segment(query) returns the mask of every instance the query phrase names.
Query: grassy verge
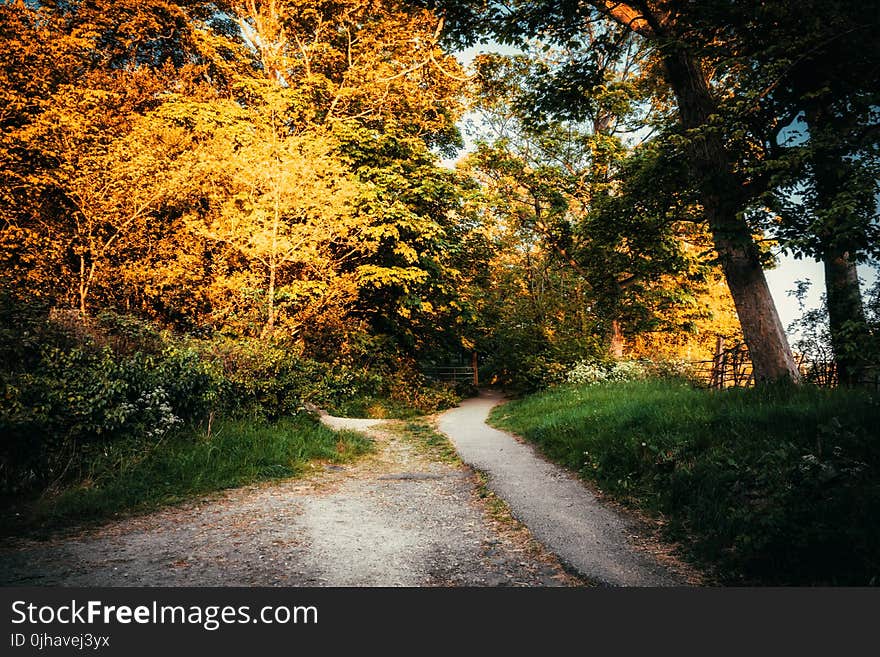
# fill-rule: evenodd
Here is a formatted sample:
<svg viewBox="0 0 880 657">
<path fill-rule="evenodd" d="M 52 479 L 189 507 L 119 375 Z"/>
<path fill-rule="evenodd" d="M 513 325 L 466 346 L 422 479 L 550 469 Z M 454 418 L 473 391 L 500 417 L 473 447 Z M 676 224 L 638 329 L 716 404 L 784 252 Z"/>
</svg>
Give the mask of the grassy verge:
<svg viewBox="0 0 880 657">
<path fill-rule="evenodd" d="M 453 465 L 461 465 L 462 462 L 455 448 L 448 438 L 437 430 L 426 418 L 420 417 L 409 421 L 400 429 L 399 434 L 407 440 L 416 445 L 418 449 L 432 458 Z"/>
<path fill-rule="evenodd" d="M 592 480 L 618 500 L 664 516 L 671 537 L 686 543 L 697 562 L 714 567 L 722 581 L 733 583 L 863 585 L 880 583 L 880 405 L 875 397 L 861 391 L 777 388 L 752 390 L 708 391 L 674 383 L 652 381 L 557 388 L 495 408 L 490 422 L 537 443 L 548 456 Z"/>
<path fill-rule="evenodd" d="M 295 416 L 272 423 L 258 420 L 226 420 L 215 423 L 210 436 L 192 433 L 180 433 L 151 446 L 140 444 L 114 444 L 90 457 L 86 479 L 3 514 L 2 533 L 40 533 L 72 525 L 102 520 L 124 513 L 145 511 L 203 494 L 260 481 L 289 478 L 301 474 L 309 460 L 343 462 L 371 450 L 370 440 L 354 432 L 334 432 L 306 416 Z"/>
</svg>

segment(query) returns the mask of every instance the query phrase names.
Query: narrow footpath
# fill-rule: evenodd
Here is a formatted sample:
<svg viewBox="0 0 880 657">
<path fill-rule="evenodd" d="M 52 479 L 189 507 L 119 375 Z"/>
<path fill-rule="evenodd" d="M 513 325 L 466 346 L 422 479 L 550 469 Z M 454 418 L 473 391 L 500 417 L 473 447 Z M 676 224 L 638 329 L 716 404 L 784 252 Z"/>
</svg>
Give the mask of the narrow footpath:
<svg viewBox="0 0 880 657">
<path fill-rule="evenodd" d="M 544 460 L 530 447 L 509 434 L 489 427 L 485 422 L 491 409 L 504 399 L 499 393 L 483 391 L 479 397 L 466 400 L 459 406 L 442 414 L 438 421 L 439 428 L 453 443 L 464 461 L 489 476 L 488 487 L 508 504 L 513 515 L 530 529 L 534 537 L 568 566 L 590 581 L 603 586 L 685 586 L 691 578 L 680 574 L 683 569 L 662 564 L 641 544 L 643 534 L 633 520 L 603 504 L 581 481 L 563 469 Z"/>
</svg>

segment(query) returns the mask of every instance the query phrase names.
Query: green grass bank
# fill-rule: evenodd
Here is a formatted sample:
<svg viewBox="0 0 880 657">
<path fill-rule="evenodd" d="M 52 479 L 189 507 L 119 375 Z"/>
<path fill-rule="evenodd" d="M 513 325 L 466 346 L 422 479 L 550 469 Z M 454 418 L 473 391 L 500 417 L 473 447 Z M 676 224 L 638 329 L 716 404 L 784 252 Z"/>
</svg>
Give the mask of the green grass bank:
<svg viewBox="0 0 880 657">
<path fill-rule="evenodd" d="M 371 450 L 371 440 L 357 433 L 332 431 L 305 414 L 272 421 L 257 419 L 229 419 L 216 422 L 209 435 L 203 430 L 179 431 L 155 443 L 138 440 L 125 440 L 91 446 L 90 452 L 82 457 L 85 476 L 60 488 L 51 488 L 36 499 L 17 503 L 3 510 L 2 534 L 38 534 L 72 525 L 101 521 L 121 514 L 146 511 L 208 493 L 262 481 L 290 478 L 302 474 L 310 461 L 344 462 Z"/>
<path fill-rule="evenodd" d="M 634 382 L 558 387 L 496 407 L 489 422 L 533 441 L 550 458 L 574 470 L 619 501 L 663 517 L 668 537 L 682 542 L 692 559 L 714 570 L 721 582 L 732 584 L 815 585 L 867 585 L 880 583 L 880 405 L 876 396 L 863 391 L 781 387 L 719 391 L 697 389 L 683 383 L 651 380 Z"/>
</svg>

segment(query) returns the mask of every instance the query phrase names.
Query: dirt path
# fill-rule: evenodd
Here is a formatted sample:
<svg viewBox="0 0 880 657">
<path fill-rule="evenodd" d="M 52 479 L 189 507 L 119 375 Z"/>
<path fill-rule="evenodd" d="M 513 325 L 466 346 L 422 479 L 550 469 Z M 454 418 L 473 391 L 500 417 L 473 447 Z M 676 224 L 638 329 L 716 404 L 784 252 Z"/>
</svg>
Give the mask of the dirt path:
<svg viewBox="0 0 880 657">
<path fill-rule="evenodd" d="M 484 392 L 478 397 L 464 401 L 459 407 L 448 411 L 439 417 L 439 427 L 452 441 L 466 463 L 487 473 L 489 487 L 508 503 L 514 516 L 525 524 L 537 539 L 569 566 L 589 580 L 602 585 L 619 586 L 673 586 L 697 582 L 700 576 L 664 553 L 662 564 L 658 557 L 663 548 L 651 541 L 635 520 L 603 503 L 579 480 L 561 468 L 549 463 L 535 453 L 533 448 L 510 435 L 487 426 L 485 422 L 490 410 L 504 398 L 498 393 Z"/>
<path fill-rule="evenodd" d="M 316 466 L 314 473 L 302 479 L 235 489 L 207 499 L 108 524 L 104 527 L 46 541 L 16 540 L 0 548 L 0 585 L 135 586 L 348 586 L 505 585 L 548 586 L 576 584 L 578 580 L 564 573 L 558 562 L 535 542 L 523 527 L 492 512 L 480 496 L 479 481 L 469 468 L 445 461 L 390 425 L 377 426 L 376 421 L 348 421 L 324 418 L 331 425 L 367 431 L 376 441 L 376 453 L 347 466 Z"/>
</svg>

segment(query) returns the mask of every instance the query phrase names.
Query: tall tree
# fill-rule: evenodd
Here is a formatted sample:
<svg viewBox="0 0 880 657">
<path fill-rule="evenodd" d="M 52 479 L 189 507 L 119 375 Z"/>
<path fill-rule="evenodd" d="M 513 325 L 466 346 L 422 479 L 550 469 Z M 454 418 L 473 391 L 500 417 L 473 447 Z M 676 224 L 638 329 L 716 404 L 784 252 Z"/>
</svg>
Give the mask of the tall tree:
<svg viewBox="0 0 880 657">
<path fill-rule="evenodd" d="M 745 149 L 755 168 L 770 180 L 768 192 L 758 199 L 773 212 L 769 227 L 785 248 L 796 255 L 816 258 L 824 262 L 829 327 L 840 382 L 855 383 L 872 356 L 864 347 L 871 342 L 855 266 L 875 254 L 879 228 L 876 197 L 880 170 L 880 92 L 875 81 L 880 71 L 880 55 L 874 38 L 880 26 L 880 6 L 875 2 L 858 3 L 806 1 L 795 6 L 784 3 L 744 2 L 726 6 L 720 3 L 704 10 L 704 36 L 718 47 L 727 80 L 739 102 L 725 109 L 725 120 L 753 137 L 753 147 Z M 714 37 L 723 28 L 723 39 Z"/>
<path fill-rule="evenodd" d="M 496 212 L 509 216 L 525 230 L 540 236 L 561 262 L 573 268 L 591 290 L 593 310 L 602 316 L 613 357 L 623 356 L 624 333 L 633 334 L 647 327 L 660 309 L 675 305 L 674 297 L 686 298 L 691 276 L 702 268 L 695 263 L 697 253 L 686 256 L 678 232 L 694 233 L 682 223 L 692 219 L 684 202 L 658 188 L 659 178 L 642 177 L 643 184 L 653 184 L 652 193 L 668 203 L 660 212 L 646 207 L 633 179 L 653 161 L 652 148 L 628 148 L 625 141 L 645 120 L 644 79 L 636 62 L 643 53 L 625 43 L 614 62 L 609 55 L 599 65 L 601 76 L 577 108 L 542 107 L 536 98 L 546 98 L 547 70 L 571 58 L 574 45 L 561 53 L 546 50 L 514 57 L 482 56 L 477 61 L 477 89 L 474 103 L 480 114 L 480 134 L 490 142 L 481 144 L 470 162 L 484 177 L 495 199 Z M 583 48 L 587 50 L 601 35 L 593 35 Z"/>
<path fill-rule="evenodd" d="M 156 218 L 162 192 L 158 185 L 169 170 L 156 165 L 155 157 L 175 154 L 175 144 L 158 145 L 148 132 L 127 140 L 127 135 L 139 125 L 139 117 L 158 105 L 170 90 L 210 94 L 214 84 L 222 88 L 223 72 L 236 57 L 236 45 L 219 29 L 207 2 L 17 2 L 0 4 L 0 26 L 4 36 L 0 50 L 0 77 L 5 110 L 0 118 L 0 193 L 7 207 L 0 234 L 3 243 L 4 277 L 12 276 L 21 293 L 46 295 L 58 303 L 69 303 L 84 309 L 104 271 L 124 250 L 124 232 L 135 236 L 134 223 Z M 103 289 L 117 300 L 113 285 Z M 72 290 L 65 282 L 78 279 Z"/>
<path fill-rule="evenodd" d="M 763 272 L 760 252 L 742 212 L 748 199 L 743 178 L 735 166 L 736 158 L 712 123 L 718 112 L 718 102 L 702 60 L 699 45 L 688 41 L 689 23 L 674 2 L 621 2 L 560 0 L 543 2 L 483 3 L 437 3 L 446 9 L 447 24 L 453 27 L 453 34 L 470 42 L 488 33 L 503 41 L 517 43 L 533 38 L 565 44 L 577 40 L 598 21 L 610 21 L 625 33 L 635 34 L 652 47 L 662 67 L 664 77 L 675 98 L 681 138 L 685 141 L 691 173 L 700 191 L 702 210 L 736 307 L 758 381 L 784 380 L 797 381 L 799 374 Z M 569 68 L 584 79 L 593 69 L 591 60 Z"/>
<path fill-rule="evenodd" d="M 399 0 L 297 0 L 233 1 L 224 4 L 240 26 L 243 37 L 253 50 L 256 66 L 265 77 L 281 85 L 294 88 L 311 101 L 311 120 L 320 122 L 355 120 L 362 126 L 381 131 L 388 127 L 422 139 L 430 146 L 452 148 L 460 141 L 455 124 L 460 112 L 461 85 L 465 77 L 456 59 L 443 51 L 438 42 L 440 22 L 433 13 Z"/>
<path fill-rule="evenodd" d="M 231 267 L 229 274 L 214 280 L 219 289 L 225 287 L 225 295 L 242 296 L 242 274 L 254 279 L 251 288 L 262 302 L 262 336 L 270 338 L 278 325 L 279 314 L 293 316 L 317 296 L 323 303 L 346 287 L 338 282 L 339 263 L 352 253 L 351 241 L 357 236 L 352 204 L 359 190 L 342 162 L 334 154 L 335 142 L 326 131 L 305 130 L 291 131 L 287 120 L 291 95 L 284 89 L 273 85 L 266 87 L 261 103 L 254 100 L 248 109 L 232 102 L 199 103 L 190 101 L 167 102 L 155 115 L 179 128 L 195 119 L 191 176 L 197 180 L 199 201 L 191 211 L 190 228 L 202 237 L 219 245 L 227 261 L 239 261 L 243 268 Z M 227 299 L 218 298 L 217 311 L 234 307 Z"/>
<path fill-rule="evenodd" d="M 24 295 L 45 293 L 55 303 L 84 308 L 118 306 L 180 328 L 297 337 L 332 358 L 351 332 L 382 334 L 408 354 L 455 344 L 469 314 L 461 300 L 461 264 L 466 262 L 465 224 L 460 223 L 465 177 L 438 166 L 439 154 L 456 147 L 464 76 L 457 61 L 438 46 L 440 20 L 432 13 L 398 0 L 335 0 L 80 2 L 0 3 L 4 41 L 0 46 L 3 105 L 0 109 L 0 193 L 8 208 L 0 235 L 3 281 Z"/>
</svg>

